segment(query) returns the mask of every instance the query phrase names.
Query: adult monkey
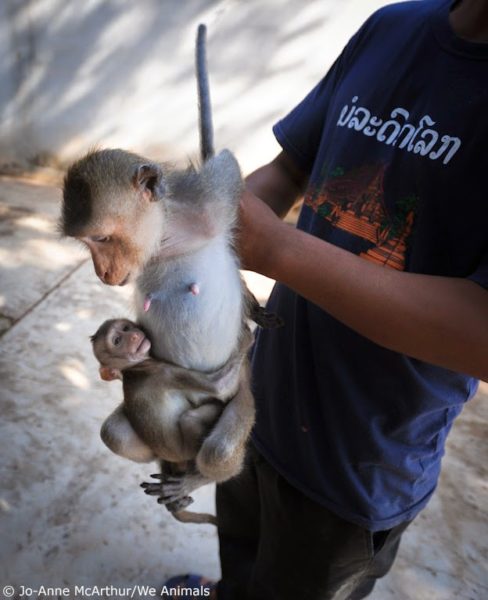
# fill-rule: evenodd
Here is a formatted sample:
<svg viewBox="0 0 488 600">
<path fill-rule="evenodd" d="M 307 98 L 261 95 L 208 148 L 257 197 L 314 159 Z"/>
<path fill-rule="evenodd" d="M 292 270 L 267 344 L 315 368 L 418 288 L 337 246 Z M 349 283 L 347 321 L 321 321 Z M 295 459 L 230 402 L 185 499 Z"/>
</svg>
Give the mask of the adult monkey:
<svg viewBox="0 0 488 600">
<path fill-rule="evenodd" d="M 121 285 L 135 281 L 138 322 L 152 335 L 154 357 L 193 370 L 214 371 L 228 361 L 238 346 L 246 327 L 245 318 L 249 312 L 246 292 L 240 277 L 237 258 L 232 247 L 232 231 L 243 186 L 238 164 L 232 154 L 225 150 L 215 157 L 210 136 L 212 129 L 208 90 L 202 77 L 205 27 L 199 26 L 197 53 L 199 58 L 202 156 L 208 159 L 200 169 L 174 170 L 123 150 L 104 150 L 91 152 L 69 168 L 64 183 L 62 212 L 60 227 L 64 235 L 75 237 L 89 248 L 97 276 L 107 285 Z M 215 481 L 224 481 L 241 471 L 245 444 L 254 421 L 254 405 L 248 389 L 248 366 L 245 360 L 240 371 L 240 390 L 226 406 L 212 431 L 205 439 L 196 459 L 197 470 L 204 476 Z M 147 491 L 165 496 L 165 479 L 159 484 L 153 484 Z"/>
</svg>

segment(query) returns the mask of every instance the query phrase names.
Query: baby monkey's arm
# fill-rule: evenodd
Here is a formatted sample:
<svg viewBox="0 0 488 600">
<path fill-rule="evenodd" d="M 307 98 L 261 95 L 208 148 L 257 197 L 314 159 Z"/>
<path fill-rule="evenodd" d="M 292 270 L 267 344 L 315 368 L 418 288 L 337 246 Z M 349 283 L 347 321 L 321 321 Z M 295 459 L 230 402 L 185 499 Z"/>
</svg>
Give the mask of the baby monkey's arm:
<svg viewBox="0 0 488 600">
<path fill-rule="evenodd" d="M 206 373 L 173 365 L 167 363 L 159 362 L 160 368 L 159 375 L 162 379 L 161 383 L 170 388 L 205 393 L 214 398 L 224 401 L 235 395 L 238 389 L 242 365 L 253 342 L 253 337 L 249 328 L 245 327 L 238 347 L 229 360 L 220 368 L 214 371 Z"/>
</svg>

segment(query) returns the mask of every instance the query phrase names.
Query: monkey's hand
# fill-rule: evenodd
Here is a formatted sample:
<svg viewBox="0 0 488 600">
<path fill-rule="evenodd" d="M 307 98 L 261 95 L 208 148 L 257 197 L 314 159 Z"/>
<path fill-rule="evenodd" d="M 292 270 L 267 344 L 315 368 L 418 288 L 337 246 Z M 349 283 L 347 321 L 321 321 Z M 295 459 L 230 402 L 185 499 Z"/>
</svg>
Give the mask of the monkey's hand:
<svg viewBox="0 0 488 600">
<path fill-rule="evenodd" d="M 151 478 L 161 480 L 157 483 L 151 482 L 143 482 L 141 485 L 147 495 L 158 496 L 157 503 L 166 505 L 171 511 L 184 509 L 183 503 L 187 502 L 186 507 L 194 500 L 188 496 L 196 489 L 210 482 L 210 480 L 197 473 L 186 473 L 179 475 L 169 475 L 162 473 L 151 475 Z M 180 508 L 171 508 L 167 505 L 176 506 Z"/>
<path fill-rule="evenodd" d="M 247 356 L 239 351 L 231 356 L 225 365 L 216 371 L 207 374 L 208 385 L 207 392 L 218 400 L 225 402 L 236 394 L 239 386 L 240 378 L 240 374 L 243 362 Z"/>
<path fill-rule="evenodd" d="M 284 323 L 283 319 L 274 313 L 268 312 L 265 307 L 261 306 L 256 298 L 244 283 L 244 297 L 247 305 L 248 315 L 249 319 L 255 322 L 260 327 L 266 329 L 272 329 L 282 327 Z"/>
<path fill-rule="evenodd" d="M 112 381 L 117 379 L 122 380 L 122 374 L 120 370 L 116 368 L 113 368 L 105 366 L 99 366 L 99 372 L 100 378 L 105 381 Z"/>
</svg>

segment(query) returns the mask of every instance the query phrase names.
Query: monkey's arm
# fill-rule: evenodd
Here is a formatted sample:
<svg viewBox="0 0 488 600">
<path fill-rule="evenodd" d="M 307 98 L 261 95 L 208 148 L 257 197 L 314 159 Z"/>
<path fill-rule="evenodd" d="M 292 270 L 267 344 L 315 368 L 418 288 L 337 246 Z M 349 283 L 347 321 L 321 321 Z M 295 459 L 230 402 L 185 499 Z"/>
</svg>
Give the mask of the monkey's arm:
<svg viewBox="0 0 488 600">
<path fill-rule="evenodd" d="M 198 471 L 204 476 L 214 481 L 222 482 L 238 474 L 243 466 L 246 443 L 253 425 L 255 416 L 254 401 L 249 384 L 250 377 L 248 360 L 241 366 L 240 383 L 236 396 L 230 400 L 209 435 L 204 439 L 196 460 Z"/>
<path fill-rule="evenodd" d="M 168 388 L 203 393 L 223 402 L 235 394 L 238 386 L 242 364 L 254 340 L 251 332 L 246 325 L 243 330 L 238 348 L 227 362 L 220 368 L 214 371 L 206 373 L 173 365 L 162 361 L 158 362 L 159 368 L 158 372 L 159 384 Z"/>
<path fill-rule="evenodd" d="M 224 366 L 216 371 L 208 373 L 203 372 L 176 366 L 169 363 L 159 362 L 159 366 L 156 376 L 158 381 L 158 385 L 173 390 L 183 390 L 189 392 L 199 392 L 223 401 L 235 392 L 242 358 L 233 356 Z"/>
<path fill-rule="evenodd" d="M 488 291 L 470 280 L 403 272 L 382 267 L 282 222 L 265 204 L 250 192 L 246 192 L 241 201 L 241 223 L 240 246 L 242 259 L 246 267 L 280 281 L 368 339 L 384 347 L 436 365 L 488 380 Z"/>
</svg>

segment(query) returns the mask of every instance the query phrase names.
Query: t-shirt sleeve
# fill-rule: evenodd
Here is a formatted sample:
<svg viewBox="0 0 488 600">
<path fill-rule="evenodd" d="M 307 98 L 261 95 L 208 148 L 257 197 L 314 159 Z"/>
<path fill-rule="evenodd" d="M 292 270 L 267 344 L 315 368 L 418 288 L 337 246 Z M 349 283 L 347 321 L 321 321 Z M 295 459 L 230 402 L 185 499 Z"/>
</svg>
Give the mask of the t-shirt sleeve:
<svg viewBox="0 0 488 600">
<path fill-rule="evenodd" d="M 351 39 L 331 67 L 326 75 L 290 113 L 273 126 L 273 132 L 278 142 L 300 167 L 307 172 L 311 172 L 321 139 L 324 125 L 331 97 L 339 82 L 346 66 L 360 46 L 376 15 L 372 15 Z"/>
<path fill-rule="evenodd" d="M 488 289 L 488 249 L 484 255 L 481 261 L 476 269 L 472 274 L 468 276 L 468 280 L 469 279 L 477 283 L 483 287 L 483 288 Z"/>
<path fill-rule="evenodd" d="M 341 55 L 336 61 L 327 74 L 291 112 L 273 126 L 273 132 L 278 142 L 300 167 L 310 173 L 321 140 L 324 123 L 330 99 L 339 76 Z"/>
</svg>

